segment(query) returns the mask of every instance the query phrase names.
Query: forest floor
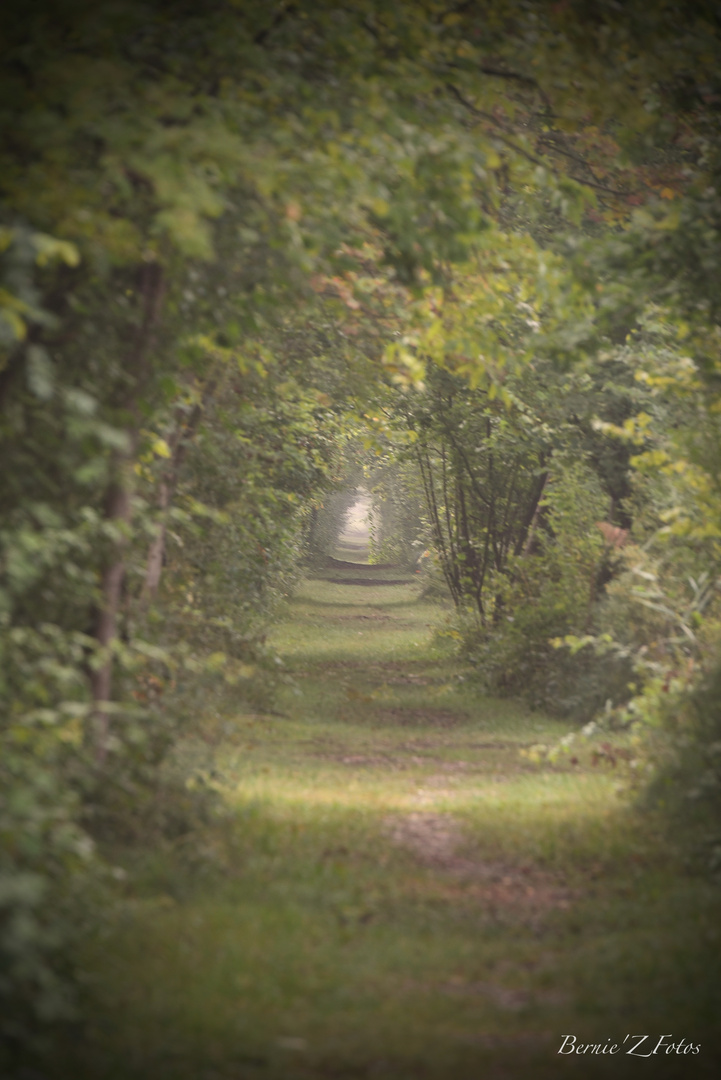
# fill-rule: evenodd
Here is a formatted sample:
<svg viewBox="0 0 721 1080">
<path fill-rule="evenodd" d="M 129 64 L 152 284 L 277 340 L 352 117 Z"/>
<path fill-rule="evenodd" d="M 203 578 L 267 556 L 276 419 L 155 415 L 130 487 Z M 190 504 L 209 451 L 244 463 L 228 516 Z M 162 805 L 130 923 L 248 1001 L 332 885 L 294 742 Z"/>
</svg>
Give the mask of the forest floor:
<svg viewBox="0 0 721 1080">
<path fill-rule="evenodd" d="M 174 767 L 215 786 L 228 812 L 185 843 L 112 852 L 127 872 L 127 895 L 111 932 L 90 947 L 84 963 L 92 1005 L 89 1026 L 57 1075 L 96 1080 L 352 1080 L 462 1080 L 613 1076 L 717 1077 L 719 1062 L 712 1045 L 721 1013 L 719 892 L 669 848 L 657 821 L 632 810 L 613 767 L 592 763 L 592 747 L 574 764 L 536 764 L 521 752 L 532 744 L 558 739 L 570 726 L 529 711 L 517 702 L 483 697 L 433 629 L 444 617 L 440 607 L 420 598 L 418 581 L 397 571 L 335 567 L 303 584 L 272 641 L 284 659 L 286 684 L 274 714 L 209 713 L 177 750 Z M 620 1045 L 617 1055 L 558 1055 L 566 1035 L 583 1044 Z M 701 1047 L 698 1055 L 663 1051 L 681 1040 Z M 638 1035 L 648 1035 L 635 1054 L 627 1054 Z"/>
</svg>

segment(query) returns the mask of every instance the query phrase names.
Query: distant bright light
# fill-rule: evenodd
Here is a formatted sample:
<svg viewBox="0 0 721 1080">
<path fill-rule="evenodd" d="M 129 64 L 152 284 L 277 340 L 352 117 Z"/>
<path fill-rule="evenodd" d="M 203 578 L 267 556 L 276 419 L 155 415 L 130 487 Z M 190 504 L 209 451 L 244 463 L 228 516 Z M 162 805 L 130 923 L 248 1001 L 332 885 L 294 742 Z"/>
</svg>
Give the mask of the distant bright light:
<svg viewBox="0 0 721 1080">
<path fill-rule="evenodd" d="M 367 542 L 369 538 L 369 527 L 367 518 L 371 507 L 371 498 L 368 492 L 360 487 L 357 491 L 357 500 L 347 511 L 346 520 L 340 537 L 341 541 Z"/>
</svg>

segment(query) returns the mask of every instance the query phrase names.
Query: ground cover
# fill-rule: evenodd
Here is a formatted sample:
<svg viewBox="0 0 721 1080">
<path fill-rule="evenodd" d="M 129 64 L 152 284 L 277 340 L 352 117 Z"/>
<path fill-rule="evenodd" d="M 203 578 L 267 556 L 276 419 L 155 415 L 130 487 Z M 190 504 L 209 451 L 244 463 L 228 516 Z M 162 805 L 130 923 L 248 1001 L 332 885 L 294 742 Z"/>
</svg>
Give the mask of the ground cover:
<svg viewBox="0 0 721 1080">
<path fill-rule="evenodd" d="M 211 1080 L 387 1077 L 393 1080 L 589 1076 L 715 1077 L 719 1065 L 713 1038 L 720 1009 L 718 890 L 690 870 L 651 817 L 631 813 L 616 770 L 592 759 L 592 748 L 575 764 L 536 763 L 521 751 L 559 737 L 568 727 L 509 701 L 484 697 L 433 629 L 445 616 L 439 605 L 422 600 L 418 580 L 388 586 L 381 569 L 374 585 L 339 584 L 332 566 L 302 584 L 272 642 L 283 658 L 284 688 L 272 715 L 240 713 L 232 705 L 199 718 L 196 732 L 178 747 L 171 766 L 190 783 L 216 789 L 225 809 L 218 819 L 174 843 L 108 852 L 127 875 L 126 894 L 111 933 L 92 945 L 85 960 L 92 1021 L 58 1068 L 58 1076 L 114 1080 Z M 702 1047 L 698 1055 L 628 1056 L 625 1035 L 648 1034 L 642 1053 L 664 1035 Z M 618 1056 L 558 1056 L 565 1034 L 583 1043 L 623 1045 Z"/>
</svg>

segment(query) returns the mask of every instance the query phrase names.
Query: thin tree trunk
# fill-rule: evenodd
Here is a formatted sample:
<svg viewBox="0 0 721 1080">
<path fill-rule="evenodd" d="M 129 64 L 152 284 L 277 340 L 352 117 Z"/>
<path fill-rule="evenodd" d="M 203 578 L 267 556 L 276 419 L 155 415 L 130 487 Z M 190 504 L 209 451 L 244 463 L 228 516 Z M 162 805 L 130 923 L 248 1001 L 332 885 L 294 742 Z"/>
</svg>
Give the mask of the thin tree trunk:
<svg viewBox="0 0 721 1080">
<path fill-rule="evenodd" d="M 160 512 L 160 518 L 156 534 L 149 546 L 146 565 L 146 572 L 140 598 L 142 607 L 147 607 L 157 591 L 161 578 L 165 547 L 167 528 L 167 512 L 169 508 L 171 499 L 170 486 L 165 480 L 160 480 L 158 496 L 158 508 Z"/>
<path fill-rule="evenodd" d="M 142 320 L 124 366 L 134 377 L 131 400 L 124 403 L 124 407 L 135 417 L 135 424 L 128 432 L 128 448 L 124 453 L 116 455 L 113 479 L 106 500 L 106 521 L 119 527 L 121 535 L 114 547 L 101 577 L 101 599 L 96 620 L 95 635 L 100 655 L 100 664 L 90 677 L 93 708 L 91 716 L 97 764 L 102 767 L 107 757 L 110 729 L 110 705 L 113 677 L 113 647 L 116 637 L 125 571 L 125 553 L 132 516 L 132 465 L 138 441 L 140 397 L 148 380 L 147 360 L 160 312 L 164 290 L 163 269 L 156 263 L 147 263 L 141 269 Z"/>
<path fill-rule="evenodd" d="M 542 497 L 545 489 L 549 473 L 545 473 L 542 478 L 542 482 L 539 487 L 536 497 L 532 515 L 523 546 L 521 554 L 525 557 L 530 553 L 531 548 L 539 520 Z"/>
<path fill-rule="evenodd" d="M 445 444 L 442 440 L 441 445 L 441 468 L 442 490 L 444 502 L 444 510 L 450 555 L 454 569 L 454 576 L 458 582 L 459 594 L 461 591 L 459 573 L 459 566 L 457 554 L 457 536 L 454 536 L 454 525 L 451 518 L 449 494 L 448 493 L 446 452 Z"/>
<path fill-rule="evenodd" d="M 427 507 L 433 523 L 433 527 L 441 558 L 441 563 L 444 576 L 455 605 L 460 607 L 460 596 L 453 576 L 451 563 L 445 542 L 433 484 L 432 472 L 427 450 L 424 446 L 427 458 L 425 466 L 420 446 L 417 450 L 417 457 L 424 486 Z"/>
<path fill-rule="evenodd" d="M 465 466 L 473 491 L 481 503 L 487 507 L 489 506 L 489 499 L 485 496 L 479 483 L 472 470 L 468 457 L 463 449 L 456 440 L 452 432 L 446 427 L 445 432 L 454 449 Z"/>
<path fill-rule="evenodd" d="M 113 561 L 108 564 L 102 576 L 101 587 L 103 601 L 97 615 L 95 636 L 102 659 L 101 665 L 91 674 L 91 688 L 94 705 L 94 737 L 97 763 L 102 766 L 107 755 L 110 720 L 108 708 L 112 691 L 112 647 L 117 635 L 118 616 L 121 604 L 123 583 L 125 571 L 124 551 L 127 541 L 125 537 L 116 544 Z M 122 471 L 110 492 L 106 514 L 107 518 L 124 530 L 130 525 L 132 513 L 130 487 Z"/>
<path fill-rule="evenodd" d="M 514 551 L 514 556 L 525 556 L 529 554 L 540 516 L 540 509 L 542 499 L 548 479 L 549 474 L 547 470 L 541 474 L 538 481 L 529 506 L 523 528 L 521 530 Z M 541 465 L 545 464 L 542 457 Z"/>
<path fill-rule="evenodd" d="M 170 443 L 171 454 L 168 467 L 161 478 L 158 489 L 158 501 L 159 519 L 157 531 L 149 546 L 146 562 L 146 571 L 140 598 L 140 608 L 146 608 L 155 596 L 161 580 L 166 543 L 168 514 L 178 482 L 181 468 L 189 443 L 197 429 L 206 404 L 216 388 L 217 378 L 212 378 L 207 383 L 203 391 L 201 401 L 196 404 L 187 419 L 178 414 L 176 429 Z"/>
</svg>

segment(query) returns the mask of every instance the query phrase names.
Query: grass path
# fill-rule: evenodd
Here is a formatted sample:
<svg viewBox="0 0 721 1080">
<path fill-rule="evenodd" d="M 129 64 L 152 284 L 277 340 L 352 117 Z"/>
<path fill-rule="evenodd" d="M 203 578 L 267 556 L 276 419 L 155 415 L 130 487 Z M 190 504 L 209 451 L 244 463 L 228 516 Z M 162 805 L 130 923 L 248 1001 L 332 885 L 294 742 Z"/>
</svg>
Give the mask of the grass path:
<svg viewBox="0 0 721 1080">
<path fill-rule="evenodd" d="M 124 853 L 129 876 L 128 902 L 113 934 L 95 947 L 87 962 L 96 1011 L 88 1042 L 71 1075 L 99 1080 L 314 1080 L 377 1077 L 393 1080 L 483 1080 L 580 1076 L 709 1077 L 719 1075 L 712 1042 L 720 1014 L 718 891 L 683 870 L 652 823 L 635 818 L 616 790 L 617 776 L 584 760 L 574 767 L 536 766 L 521 754 L 524 746 L 558 737 L 566 728 L 510 702 L 479 697 L 459 664 L 432 637 L 440 609 L 418 599 L 416 583 L 385 585 L 398 571 L 336 568 L 302 586 L 273 641 L 285 660 L 287 684 L 274 717 L 228 712 L 206 718 L 198 736 L 179 747 L 175 768 L 204 775 L 222 794 L 230 813 L 183 849 Z M 636 1033 L 702 1044 L 698 1056 L 558 1056 L 563 1035 L 602 1045 Z M 378 584 L 345 584 L 364 574 Z"/>
</svg>

